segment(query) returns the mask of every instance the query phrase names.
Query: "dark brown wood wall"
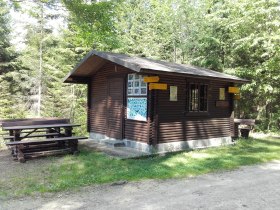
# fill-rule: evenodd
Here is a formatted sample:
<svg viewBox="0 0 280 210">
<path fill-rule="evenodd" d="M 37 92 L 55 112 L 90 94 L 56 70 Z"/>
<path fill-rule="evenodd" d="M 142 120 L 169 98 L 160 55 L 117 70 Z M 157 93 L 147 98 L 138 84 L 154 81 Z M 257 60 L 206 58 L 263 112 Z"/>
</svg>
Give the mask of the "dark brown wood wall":
<svg viewBox="0 0 280 210">
<path fill-rule="evenodd" d="M 128 73 L 136 73 L 124 67 L 118 66 L 108 61 L 92 78 L 91 85 L 90 84 L 91 89 L 90 93 L 91 95 L 91 99 L 90 120 L 90 131 L 92 132 L 99 133 L 105 135 L 107 134 L 108 125 L 107 118 L 108 111 L 107 106 L 108 100 L 107 96 L 108 86 L 107 82 L 109 77 L 122 77 L 124 80 L 124 90 L 126 90 L 127 76 Z M 144 122 L 124 119 L 123 132 L 123 138 L 145 142 L 148 142 L 149 138 L 149 131 L 148 122 Z M 126 91 L 124 91 L 124 108 L 126 104 Z M 123 112 L 126 113 L 125 107 Z"/>
<path fill-rule="evenodd" d="M 158 98 L 158 143 L 162 143 L 176 141 L 183 141 L 199 139 L 204 139 L 220 137 L 231 136 L 231 127 L 232 122 L 231 118 L 232 110 L 231 103 L 229 107 L 216 107 L 216 101 L 219 100 L 219 88 L 227 88 L 230 84 L 225 82 L 215 81 L 205 81 L 193 79 L 189 80 L 183 77 L 178 77 L 166 76 L 160 75 L 160 83 L 168 83 L 168 90 L 157 90 Z M 188 86 L 186 85 L 190 82 L 208 84 L 208 113 L 191 113 L 187 111 L 187 96 Z M 169 86 L 178 86 L 178 101 L 169 101 Z M 230 95 L 226 92 L 226 100 L 231 101 Z"/>
<path fill-rule="evenodd" d="M 232 105 L 226 108 L 220 107 L 216 107 L 216 102 L 219 98 L 219 88 L 222 87 L 226 88 L 231 84 L 226 82 L 205 80 L 188 79 L 183 77 L 164 75 L 159 75 L 161 83 L 168 83 L 168 90 L 157 90 L 149 91 L 148 98 L 148 122 L 130 120 L 124 119 L 123 132 L 123 138 L 154 144 L 167 142 L 187 140 L 203 139 L 227 136 L 231 136 L 232 127 L 233 127 L 231 118 L 232 110 Z M 107 97 L 108 85 L 107 81 L 109 77 L 122 77 L 124 80 L 124 89 L 126 91 L 127 73 L 136 73 L 128 69 L 120 66 L 116 68 L 115 64 L 108 62 L 92 77 L 90 88 L 91 100 L 91 107 L 89 111 L 90 115 L 90 131 L 106 135 L 108 126 L 107 117 L 108 110 L 107 105 L 108 101 Z M 208 86 L 208 113 L 190 113 L 186 112 L 187 100 L 187 82 L 205 82 Z M 169 87 L 172 85 L 178 87 L 178 101 L 169 101 Z M 226 100 L 231 101 L 230 95 L 226 92 Z M 124 107 L 126 106 L 126 93 L 124 90 Z M 125 108 L 123 113 L 126 114 Z"/>
</svg>

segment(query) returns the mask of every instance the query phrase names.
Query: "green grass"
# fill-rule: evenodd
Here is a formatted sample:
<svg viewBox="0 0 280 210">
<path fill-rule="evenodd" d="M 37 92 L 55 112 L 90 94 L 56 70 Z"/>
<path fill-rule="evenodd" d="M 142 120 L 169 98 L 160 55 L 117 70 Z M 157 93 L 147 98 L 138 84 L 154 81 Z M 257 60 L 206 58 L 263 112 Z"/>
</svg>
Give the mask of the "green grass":
<svg viewBox="0 0 280 210">
<path fill-rule="evenodd" d="M 123 160 L 111 158 L 99 152 L 81 151 L 80 155 L 76 156 L 67 156 L 60 158 L 55 157 L 48 159 L 51 163 L 43 168 L 38 168 L 38 171 L 16 177 L 10 178 L 10 184 L 6 185 L 0 181 L 0 196 L 5 196 L 28 195 L 36 193 L 54 192 L 76 188 L 93 184 L 109 183 L 122 180 L 126 180 L 131 181 L 149 179 L 160 179 L 175 178 L 195 176 L 211 172 L 234 169 L 244 165 L 248 165 L 266 162 L 276 159 L 280 159 L 280 138 L 252 139 L 245 140 L 239 140 L 237 145 L 214 148 L 169 154 L 147 158 Z"/>
</svg>

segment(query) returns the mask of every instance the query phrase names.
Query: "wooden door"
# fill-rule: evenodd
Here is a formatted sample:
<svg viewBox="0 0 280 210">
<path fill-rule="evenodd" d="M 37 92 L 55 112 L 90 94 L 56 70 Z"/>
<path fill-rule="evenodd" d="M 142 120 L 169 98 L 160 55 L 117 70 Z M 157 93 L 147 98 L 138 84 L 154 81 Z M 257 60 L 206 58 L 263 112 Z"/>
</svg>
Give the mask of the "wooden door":
<svg viewBox="0 0 280 210">
<path fill-rule="evenodd" d="M 124 120 L 123 111 L 123 98 L 124 94 L 123 93 L 124 87 L 123 83 L 124 79 L 122 78 L 109 78 L 108 81 L 108 94 L 107 111 L 108 109 L 107 118 L 107 136 L 117 139 L 123 139 L 123 118 Z"/>
</svg>

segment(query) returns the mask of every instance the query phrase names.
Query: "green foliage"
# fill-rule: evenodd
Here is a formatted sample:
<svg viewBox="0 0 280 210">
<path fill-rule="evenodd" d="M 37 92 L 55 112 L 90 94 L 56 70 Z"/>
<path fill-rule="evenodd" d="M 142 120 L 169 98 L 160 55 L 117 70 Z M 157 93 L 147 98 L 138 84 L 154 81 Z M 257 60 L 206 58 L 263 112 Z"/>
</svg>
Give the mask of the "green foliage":
<svg viewBox="0 0 280 210">
<path fill-rule="evenodd" d="M 207 173 L 235 169 L 241 166 L 267 162 L 275 159 L 279 159 L 280 146 L 279 139 L 270 138 L 264 139 L 255 139 L 239 140 L 236 145 L 216 148 L 210 148 L 203 150 L 197 150 L 189 152 L 181 152 L 146 158 L 122 160 L 109 157 L 99 152 L 95 152 L 84 150 L 77 156 L 55 157 L 49 160 L 45 160 L 41 167 L 32 167 L 32 162 L 24 167 L 24 173 L 14 173 L 10 176 L 5 177 L 5 181 L 0 182 L 0 194 L 13 196 L 20 195 L 31 195 L 36 193 L 55 192 L 85 186 L 92 184 L 109 183 L 124 180 L 131 181 L 149 179 L 161 179 L 185 177 L 195 176 Z M 30 166 L 31 170 L 26 166 Z M 6 174 L 11 173 L 6 171 Z"/>
<path fill-rule="evenodd" d="M 8 37 L 9 33 L 10 33 L 9 22 L 9 17 L 8 15 L 9 11 L 7 6 L 4 0 L 0 0 L 0 38 L 1 36 L 0 43 L 0 65 L 1 69 L 0 73 L 4 72 L 3 71 L 2 67 L 7 67 L 5 63 L 5 62 L 10 61 L 11 57 L 10 46 L 10 41 Z"/>
<path fill-rule="evenodd" d="M 251 80 L 251 84 L 242 85 L 242 95 L 237 111 L 237 117 L 252 118 L 257 119 L 259 123 L 258 128 L 262 130 L 279 130 L 280 114 L 280 82 L 280 29 L 279 0 L 226 0 L 222 1 L 210 0 L 191 1 L 179 0 L 119 0 L 115 1 L 49 0 L 33 1 L 32 9 L 22 10 L 36 21 L 27 26 L 26 47 L 17 59 L 10 46 L 9 37 L 8 8 L 3 0 L 0 0 L 0 69 L 1 95 L 0 101 L 1 109 L 0 118 L 15 118 L 18 112 L 20 116 L 35 116 L 39 95 L 41 95 L 42 116 L 61 116 L 70 117 L 84 124 L 86 117 L 86 86 L 65 85 L 61 82 L 63 78 L 88 51 L 93 48 L 98 50 L 111 51 L 159 59 L 191 64 L 237 75 Z M 53 28 L 48 24 L 50 20 L 58 18 L 67 16 L 67 28 L 54 35 Z M 51 12 L 60 9 L 56 6 L 61 2 L 65 6 L 58 15 Z M 13 2 L 14 9 L 21 10 L 21 2 Z M 41 94 L 37 93 L 39 85 L 41 89 Z M 42 72 L 37 71 L 40 65 Z M 68 16 L 64 10 L 69 11 Z"/>
<path fill-rule="evenodd" d="M 174 18 L 174 12 L 171 1 L 145 1 L 139 0 L 133 1 L 127 0 L 117 8 L 118 20 L 116 25 L 120 42 L 120 48 L 116 49 L 116 51 L 141 56 L 159 59 L 173 60 L 173 46 L 176 41 L 173 37 L 174 24 L 173 26 Z"/>
<path fill-rule="evenodd" d="M 70 11 L 69 22 L 70 37 L 69 38 L 75 46 L 80 46 L 88 48 L 94 48 L 100 50 L 110 50 L 116 47 L 118 44 L 116 37 L 115 24 L 115 8 L 119 1 L 92 1 L 87 3 L 82 0 L 63 0 L 66 7 Z"/>
<path fill-rule="evenodd" d="M 42 1 L 33 1 L 27 2 L 32 6 L 22 8 L 22 2 L 17 2 L 16 7 L 17 11 L 28 15 L 33 21 L 24 26 L 27 31 L 25 38 L 25 48 L 19 52 L 17 58 L 12 54 L 7 54 L 10 43 L 5 41 L 6 45 L 0 45 L 1 58 L 6 58 L 5 63 L 5 69 L 1 67 L 0 80 L 0 118 L 21 118 L 38 116 L 38 105 L 40 96 L 40 115 L 43 117 L 52 117 L 71 118 L 72 121 L 83 125 L 77 133 L 81 135 L 86 133 L 86 87 L 82 86 L 64 84 L 63 79 L 83 55 L 71 42 L 71 45 L 62 33 L 54 33 L 54 28 L 50 25 L 50 21 L 54 19 L 61 18 L 64 14 L 59 15 L 53 12 L 56 8 L 57 0 L 46 0 Z M 6 9 L 6 16 L 0 16 L 0 23 L 5 24 L 1 28 L 5 29 L 5 35 L 3 32 L 3 42 L 8 39 L 9 35 L 8 18 L 8 8 L 3 5 L 1 0 L 1 14 L 2 8 Z M 38 92 L 39 87 L 42 89 Z M 1 55 L 5 53 L 5 57 Z M 1 60 L 0 64 L 4 63 Z"/>
<path fill-rule="evenodd" d="M 24 112 L 25 107 L 21 103 L 21 98 L 18 97 L 17 75 L 19 74 L 16 63 L 15 62 L 16 54 L 13 49 L 10 43 L 10 39 L 9 38 L 11 29 L 9 20 L 9 9 L 4 0 L 0 0 L 0 119 L 8 117 L 9 118 L 15 118 L 25 116 Z M 14 111 L 17 110 L 17 112 Z"/>
</svg>

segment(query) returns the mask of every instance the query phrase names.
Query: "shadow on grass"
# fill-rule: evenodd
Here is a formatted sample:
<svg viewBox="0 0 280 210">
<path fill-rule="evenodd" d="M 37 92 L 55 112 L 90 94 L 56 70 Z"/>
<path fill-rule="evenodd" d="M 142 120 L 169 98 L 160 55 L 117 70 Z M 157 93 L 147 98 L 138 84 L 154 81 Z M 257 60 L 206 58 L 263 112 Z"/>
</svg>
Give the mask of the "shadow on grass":
<svg viewBox="0 0 280 210">
<path fill-rule="evenodd" d="M 280 147 L 280 137 L 276 139 L 279 139 L 279 141 L 275 142 L 277 141 L 264 140 L 262 139 L 256 139 L 256 141 L 257 141 L 264 144 L 269 145 L 279 146 Z"/>
<path fill-rule="evenodd" d="M 98 151 L 90 151 L 83 149 L 78 156 L 66 156 L 56 161 L 49 167 L 43 183 L 36 183 L 28 184 L 28 177 L 20 180 L 26 183 L 20 193 L 25 194 L 28 192 L 44 192 L 59 191 L 92 184 L 108 183 L 122 180 L 126 180 L 161 179 L 193 176 L 215 171 L 235 169 L 241 166 L 259 163 L 279 158 L 280 148 L 274 146 L 279 146 L 278 142 L 272 140 L 252 139 L 238 141 L 236 145 L 232 146 L 227 146 L 216 148 L 211 148 L 200 150 L 196 150 L 187 152 L 185 151 L 136 159 L 127 159 L 125 160 L 109 157 Z"/>
</svg>

